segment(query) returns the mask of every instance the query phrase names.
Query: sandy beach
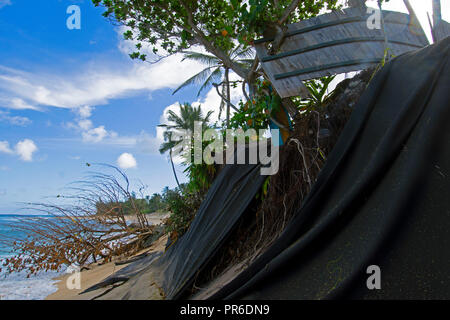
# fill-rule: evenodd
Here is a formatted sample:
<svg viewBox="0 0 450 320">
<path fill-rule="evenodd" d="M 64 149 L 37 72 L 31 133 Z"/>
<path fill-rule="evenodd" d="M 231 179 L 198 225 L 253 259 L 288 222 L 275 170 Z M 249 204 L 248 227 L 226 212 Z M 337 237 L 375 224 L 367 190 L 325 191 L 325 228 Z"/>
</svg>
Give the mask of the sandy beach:
<svg viewBox="0 0 450 320">
<path fill-rule="evenodd" d="M 166 213 L 164 212 L 162 213 L 158 212 L 154 212 L 156 213 L 146 214 L 145 216 L 148 222 L 154 225 L 157 225 L 162 223 L 162 221 L 168 217 L 169 217 L 170 213 Z M 125 219 L 128 223 L 133 223 L 138 222 L 138 220 L 136 216 L 132 215 L 127 215 L 126 214 Z"/>
<path fill-rule="evenodd" d="M 95 295 L 86 294 L 80 295 L 81 292 L 94 285 L 100 282 L 109 276 L 127 266 L 129 264 L 121 264 L 117 265 L 116 263 L 125 261 L 123 259 L 103 264 L 100 262 L 89 265 L 87 269 L 81 270 L 80 277 L 81 289 L 68 289 L 67 282 L 72 274 L 68 274 L 55 278 L 59 282 L 56 284 L 59 290 L 45 298 L 48 300 L 81 300 L 92 299 Z M 146 253 L 152 253 L 164 251 L 168 236 L 164 235 L 153 243 L 151 246 L 139 252 L 132 257 L 127 258 L 131 259 L 136 256 Z M 167 217 L 167 213 L 156 213 L 151 215 L 151 217 L 147 217 L 148 221 L 156 225 L 161 224 L 163 220 Z M 132 223 L 136 218 L 128 215 L 126 220 Z"/>
</svg>

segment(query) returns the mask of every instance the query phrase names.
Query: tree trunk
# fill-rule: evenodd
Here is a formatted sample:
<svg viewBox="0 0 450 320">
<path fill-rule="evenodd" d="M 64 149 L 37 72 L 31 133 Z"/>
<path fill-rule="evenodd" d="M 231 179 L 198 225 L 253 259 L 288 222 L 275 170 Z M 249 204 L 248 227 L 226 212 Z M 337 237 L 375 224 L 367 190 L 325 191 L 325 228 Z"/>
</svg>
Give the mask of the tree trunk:
<svg viewBox="0 0 450 320">
<path fill-rule="evenodd" d="M 171 164 L 175 179 L 179 189 L 181 190 L 181 187 L 178 179 L 177 176 L 174 165 L 172 155 L 172 148 L 171 148 L 169 153 Z"/>
<path fill-rule="evenodd" d="M 227 93 L 227 101 L 226 120 L 226 127 L 229 128 L 230 122 L 230 117 L 231 99 L 230 89 L 229 74 L 229 68 L 225 68 L 225 78 Z"/>
</svg>

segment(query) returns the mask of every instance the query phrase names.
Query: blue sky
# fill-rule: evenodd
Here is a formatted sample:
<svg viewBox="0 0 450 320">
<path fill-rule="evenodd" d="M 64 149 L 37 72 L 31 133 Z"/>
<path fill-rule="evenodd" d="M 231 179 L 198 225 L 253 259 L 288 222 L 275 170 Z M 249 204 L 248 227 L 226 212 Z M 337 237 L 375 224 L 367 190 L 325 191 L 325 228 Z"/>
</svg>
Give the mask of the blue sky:
<svg viewBox="0 0 450 320">
<path fill-rule="evenodd" d="M 0 0 L 0 213 L 16 213 L 20 202 L 41 201 L 46 197 L 60 194 L 69 183 L 82 177 L 89 169 L 85 162 L 117 164 L 118 157 L 124 153 L 130 154 L 136 162 L 136 166 L 125 156 L 123 165 L 127 174 L 133 179 L 139 179 L 148 186 L 148 194 L 161 191 L 164 186 L 175 187 L 175 182 L 167 157 L 159 155 L 157 150 L 161 140 L 161 131 L 157 131 L 156 126 L 165 120 L 161 117 L 166 109 L 185 101 L 214 105 L 218 100 L 211 91 L 198 98 L 196 87 L 188 88 L 172 97 L 172 90 L 197 71 L 201 70 L 201 66 L 191 62 L 180 62 L 180 57 L 170 58 L 156 65 L 131 60 L 127 55 L 132 45 L 123 41 L 120 30 L 101 16 L 102 8 L 95 8 L 89 0 L 82 1 L 48 0 L 42 1 Z M 81 30 L 70 30 L 66 27 L 67 7 L 75 3 L 81 7 Z M 182 176 L 182 167 L 178 167 L 178 174 Z"/>
<path fill-rule="evenodd" d="M 165 121 L 164 113 L 169 109 L 176 110 L 178 102 L 190 102 L 201 103 L 208 110 L 217 110 L 220 100 L 212 88 L 197 99 L 195 87 L 185 89 L 173 97 L 172 90 L 203 67 L 193 62 L 181 62 L 181 56 L 170 57 L 157 64 L 133 61 L 127 56 L 134 44 L 121 39 L 122 30 L 101 16 L 103 9 L 94 7 L 90 0 L 0 0 L 0 213 L 16 213 L 20 202 L 41 201 L 46 197 L 64 193 L 63 188 L 73 181 L 81 178 L 87 171 L 86 163 L 106 163 L 118 165 L 118 158 L 125 153 L 120 163 L 131 178 L 140 180 L 148 186 L 148 194 L 159 192 L 165 186 L 174 187 L 175 183 L 167 157 L 158 154 L 158 147 L 162 140 L 162 129 L 155 126 Z M 81 8 L 81 30 L 69 30 L 66 25 L 68 7 L 74 4 Z M 426 12 L 431 10 L 431 1 L 411 0 L 426 30 Z M 402 0 L 391 0 L 385 9 L 406 11 Z M 449 21 L 449 1 L 442 1 L 444 18 Z M 239 93 L 233 92 L 233 101 L 239 100 Z M 178 166 L 177 171 L 182 176 L 182 167 Z"/>
</svg>

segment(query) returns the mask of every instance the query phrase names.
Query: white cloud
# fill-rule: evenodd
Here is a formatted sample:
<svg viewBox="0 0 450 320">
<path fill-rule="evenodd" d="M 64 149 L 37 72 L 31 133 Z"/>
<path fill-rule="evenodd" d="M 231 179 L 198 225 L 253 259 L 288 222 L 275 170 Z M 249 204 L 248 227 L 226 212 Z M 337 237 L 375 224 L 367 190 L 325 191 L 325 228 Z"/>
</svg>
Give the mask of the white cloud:
<svg viewBox="0 0 450 320">
<path fill-rule="evenodd" d="M 33 160 L 33 155 L 38 149 L 36 145 L 32 140 L 28 139 L 23 139 L 25 140 L 20 141 L 15 145 L 14 149 L 11 149 L 11 148 L 8 141 L 0 141 L 0 152 L 8 154 L 15 154 L 19 156 L 21 160 L 29 162 Z"/>
<path fill-rule="evenodd" d="M 66 124 L 68 128 L 78 130 L 81 134 L 84 142 L 91 143 L 100 143 L 130 148 L 136 148 L 139 152 L 153 154 L 159 154 L 158 150 L 162 142 L 164 141 L 163 136 L 164 128 L 156 127 L 156 133 L 152 135 L 144 131 L 137 135 L 131 136 L 119 136 L 116 132 L 107 130 L 105 126 L 94 127 L 93 123 L 89 118 L 92 114 L 95 108 L 84 106 L 74 109 L 77 116 L 76 121 Z M 191 104 L 195 106 L 201 105 L 204 115 L 209 111 L 214 112 L 211 118 L 212 124 L 218 120 L 219 110 L 221 99 L 216 92 L 215 88 L 211 88 L 204 98 L 200 98 Z M 179 115 L 179 101 L 166 107 L 160 117 L 160 124 L 168 124 L 167 116 L 170 109 Z M 236 105 L 243 96 L 240 85 L 236 88 L 231 90 L 232 102 Z M 237 75 L 230 73 L 230 79 L 235 80 L 239 79 Z M 223 109 L 220 120 L 224 120 L 226 115 Z"/>
<path fill-rule="evenodd" d="M 89 118 L 92 114 L 93 108 L 87 105 L 80 107 L 77 110 L 78 113 L 81 118 Z"/>
<path fill-rule="evenodd" d="M 147 132 L 143 130 L 139 134 L 135 135 L 127 136 L 120 136 L 115 133 L 110 135 L 103 140 L 101 144 L 109 145 L 122 148 L 132 148 L 141 153 L 150 154 L 159 154 L 158 150 L 162 140 L 157 137 L 156 135 L 152 135 Z"/>
<path fill-rule="evenodd" d="M 12 0 L 0 0 L 0 9 L 8 5 L 11 5 L 12 4 L 11 1 Z"/>
<path fill-rule="evenodd" d="M 22 126 L 26 126 L 28 125 L 33 122 L 28 118 L 27 117 L 15 116 L 11 116 L 9 112 L 5 112 L 0 110 L 0 121 L 3 122 L 7 122 L 11 124 L 11 125 Z"/>
<path fill-rule="evenodd" d="M 38 149 L 34 142 L 33 141 L 29 139 L 25 139 L 25 140 L 18 142 L 16 146 L 15 147 L 15 151 L 23 161 L 27 161 L 28 162 L 32 161 L 33 153 L 37 151 Z"/>
<path fill-rule="evenodd" d="M 111 99 L 120 98 L 143 92 L 151 96 L 152 91 L 165 88 L 175 88 L 187 79 L 204 68 L 200 63 L 193 61 L 181 61 L 183 57 L 180 53 L 169 57 L 156 64 L 144 63 L 140 61 L 128 61 L 127 63 L 118 65 L 116 61 L 95 61 L 95 59 L 76 69 L 75 73 L 64 72 L 60 74 L 40 72 L 33 73 L 15 69 L 0 65 L 0 106 L 12 109 L 27 109 L 40 110 L 44 107 L 68 108 L 73 109 L 76 116 L 74 121 L 66 124 L 66 126 L 79 132 L 84 142 L 91 143 L 105 143 L 119 145 L 136 146 L 144 152 L 158 152 L 160 138 L 144 133 L 129 137 L 123 137 L 101 125 L 95 125 L 90 119 L 95 106 L 108 104 Z M 131 49 L 131 42 L 121 40 L 119 48 L 122 52 L 128 54 Z"/>
<path fill-rule="evenodd" d="M 137 163 L 136 160 L 132 154 L 128 153 L 122 153 L 117 160 L 117 163 L 120 168 L 124 169 L 135 168 L 137 167 Z"/>
<path fill-rule="evenodd" d="M 100 126 L 96 128 L 95 128 L 82 132 L 83 141 L 96 143 L 100 142 L 106 137 L 111 134 L 106 130 L 104 126 Z"/>
<path fill-rule="evenodd" d="M 80 108 L 80 112 L 89 112 L 89 106 L 95 106 L 107 104 L 109 100 L 131 95 L 144 90 L 149 94 L 153 91 L 164 88 L 175 88 L 189 77 L 203 69 L 202 65 L 197 62 L 186 60 L 181 63 L 182 55 L 178 54 L 169 57 L 155 64 L 144 63 L 140 61 L 130 61 L 125 64 L 118 65 L 117 61 L 111 61 L 94 59 L 87 63 L 76 68 L 75 72 L 62 71 L 58 74 L 41 72 L 37 73 L 32 73 L 0 66 L 0 106 L 16 109 L 31 109 L 38 110 L 40 106 L 45 106 L 65 108 Z M 411 0 L 413 6 L 426 30 L 428 26 L 426 13 L 430 11 L 429 1 L 417 0 Z M 120 37 L 119 50 L 125 54 L 135 51 L 135 42 L 122 40 L 122 34 L 125 28 L 117 28 L 118 37 Z M 402 0 L 388 2 L 384 5 L 384 9 L 406 11 Z M 448 6 L 447 1 L 442 1 L 442 9 L 445 19 Z M 0 0 L 2 5 L 10 4 L 10 0 Z M 367 3 L 373 6 L 377 1 L 371 0 Z M 151 57 L 151 52 L 147 52 Z"/>
<path fill-rule="evenodd" d="M 12 154 L 15 152 L 10 148 L 9 143 L 8 141 L 0 141 L 0 152 L 6 153 L 8 154 Z"/>
<path fill-rule="evenodd" d="M 11 103 L 10 107 L 13 109 L 23 110 L 25 109 L 29 109 L 38 110 L 38 108 L 29 104 L 23 100 L 19 98 L 13 98 L 12 100 L 11 98 Z"/>
<path fill-rule="evenodd" d="M 143 153 L 150 154 L 159 154 L 159 148 L 162 142 L 157 136 L 153 136 L 144 131 L 143 131 L 136 137 L 135 142 L 135 144 L 139 151 Z"/>
<path fill-rule="evenodd" d="M 39 108 L 24 101 L 23 99 L 19 98 L 10 98 L 0 97 L 0 107 L 3 107 L 11 109 L 20 110 L 27 110 L 27 109 L 39 111 L 40 110 Z"/>
<path fill-rule="evenodd" d="M 86 131 L 91 129 L 93 125 L 92 121 L 87 119 L 82 120 L 78 121 L 78 124 L 79 128 Z"/>
<path fill-rule="evenodd" d="M 196 61 L 185 61 L 181 63 L 182 55 L 178 54 L 163 60 L 156 64 L 151 64 L 140 61 L 131 61 L 118 67 L 117 61 L 91 61 L 83 66 L 78 67 L 75 73 L 56 74 L 32 73 L 0 66 L 0 106 L 16 109 L 37 109 L 41 106 L 78 109 L 80 113 L 89 112 L 88 106 L 106 105 L 111 99 L 120 98 L 135 94 L 146 90 L 149 95 L 152 91 L 165 88 L 175 88 L 192 75 L 202 70 L 203 66 Z"/>
<path fill-rule="evenodd" d="M 94 127 L 93 122 L 89 118 L 92 114 L 94 108 L 89 106 L 83 106 L 74 110 L 77 116 L 75 122 L 66 123 L 66 127 L 80 132 L 84 143 L 97 143 L 102 142 L 106 138 L 115 138 L 119 135 L 113 131 L 106 130 L 105 126 Z"/>
<path fill-rule="evenodd" d="M 94 59 L 83 66 L 77 67 L 75 73 L 63 73 L 27 72 L 0 65 L 0 106 L 17 109 L 28 109 L 39 110 L 43 107 L 71 108 L 77 117 L 65 126 L 79 132 L 84 142 L 112 144 L 120 146 L 137 147 L 139 151 L 147 153 L 158 153 L 159 146 L 163 140 L 161 128 L 157 128 L 154 136 L 144 131 L 134 136 L 120 136 L 116 133 L 107 129 L 104 125 L 94 125 L 90 118 L 95 106 L 106 104 L 112 99 L 128 96 L 141 92 L 145 92 L 151 97 L 152 91 L 165 88 L 175 88 L 187 79 L 204 68 L 200 63 L 188 60 L 181 62 L 183 55 L 177 54 L 164 59 L 156 64 L 144 63 L 140 61 L 129 61 L 125 64 L 119 64 L 115 61 L 98 61 Z M 217 119 L 220 100 L 213 87 L 204 99 L 199 99 L 194 105 L 201 103 L 204 111 L 215 110 L 213 118 Z M 121 40 L 118 48 L 125 54 L 130 53 L 133 49 L 133 42 Z M 178 110 L 177 104 L 171 107 Z M 237 95 L 233 89 L 233 98 Z M 119 34 L 124 30 L 118 30 Z"/>
</svg>

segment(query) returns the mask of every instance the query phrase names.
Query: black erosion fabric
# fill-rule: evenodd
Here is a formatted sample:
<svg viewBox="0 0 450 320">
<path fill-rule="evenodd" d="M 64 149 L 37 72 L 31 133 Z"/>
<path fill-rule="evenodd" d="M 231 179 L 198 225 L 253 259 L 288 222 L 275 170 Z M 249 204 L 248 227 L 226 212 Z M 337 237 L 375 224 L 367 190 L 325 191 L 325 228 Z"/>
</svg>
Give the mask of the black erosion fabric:
<svg viewBox="0 0 450 320">
<path fill-rule="evenodd" d="M 256 194 L 260 189 L 263 182 L 267 177 L 261 175 L 259 164 L 236 164 L 232 165 L 225 165 L 213 183 L 187 232 L 167 250 L 165 254 L 151 266 L 159 274 L 157 282 L 162 288 L 167 299 L 172 299 L 183 293 L 184 289 L 193 281 L 196 274 L 213 256 L 227 237 Z"/>
<path fill-rule="evenodd" d="M 354 112 L 303 205 L 283 233 L 266 252 L 211 298 L 276 299 L 322 299 L 337 298 L 360 299 L 450 299 L 450 80 L 449 51 L 450 37 L 439 43 L 414 52 L 404 54 L 392 60 L 376 75 L 356 106 Z M 366 271 L 369 265 L 378 265 L 381 271 L 381 290 L 369 290 L 365 282 L 369 276 Z M 207 223 L 201 229 L 208 230 Z M 201 241 L 193 238 L 189 241 Z"/>
<path fill-rule="evenodd" d="M 230 234 L 239 219 L 246 210 L 267 177 L 261 174 L 261 164 L 228 164 L 224 166 L 214 181 L 186 233 L 182 236 L 163 253 L 153 253 L 128 264 L 125 268 L 115 273 L 98 284 L 85 290 L 83 294 L 90 293 L 94 299 L 175 299 L 183 294 L 184 290 L 194 281 L 197 273 L 207 264 Z M 116 286 L 103 292 L 95 291 L 112 285 Z M 249 148 L 245 148 L 246 159 L 249 157 Z M 235 163 L 237 158 L 237 153 L 234 153 Z"/>
</svg>

